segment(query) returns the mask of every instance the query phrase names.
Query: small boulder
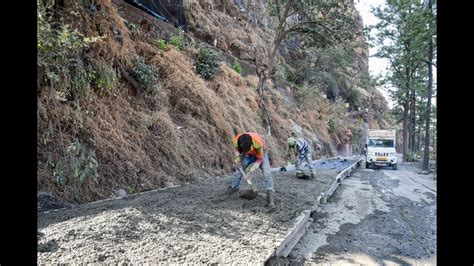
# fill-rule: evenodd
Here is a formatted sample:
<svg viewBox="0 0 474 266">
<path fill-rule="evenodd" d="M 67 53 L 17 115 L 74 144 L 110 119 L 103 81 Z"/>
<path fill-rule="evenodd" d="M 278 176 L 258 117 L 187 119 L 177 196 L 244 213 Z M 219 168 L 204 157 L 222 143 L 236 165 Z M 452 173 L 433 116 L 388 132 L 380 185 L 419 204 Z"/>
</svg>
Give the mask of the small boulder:
<svg viewBox="0 0 474 266">
<path fill-rule="evenodd" d="M 123 197 L 127 195 L 127 192 L 123 189 L 117 189 L 119 190 L 114 190 L 114 195 L 117 197 Z"/>
<path fill-rule="evenodd" d="M 174 183 L 172 182 L 164 182 L 164 187 L 168 188 L 169 187 L 173 187 L 174 185 Z"/>
</svg>

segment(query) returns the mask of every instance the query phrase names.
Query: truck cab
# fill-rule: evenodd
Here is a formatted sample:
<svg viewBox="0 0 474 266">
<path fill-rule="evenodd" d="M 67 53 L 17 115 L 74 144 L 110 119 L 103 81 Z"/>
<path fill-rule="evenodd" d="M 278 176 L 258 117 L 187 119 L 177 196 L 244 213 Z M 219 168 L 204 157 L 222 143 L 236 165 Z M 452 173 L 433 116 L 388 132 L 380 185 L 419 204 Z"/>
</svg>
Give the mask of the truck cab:
<svg viewBox="0 0 474 266">
<path fill-rule="evenodd" d="M 398 160 L 397 153 L 395 149 L 396 145 L 396 130 L 375 130 L 369 129 L 367 133 L 367 140 L 365 152 L 366 158 L 366 168 L 369 168 L 371 166 L 391 166 L 393 170 L 397 170 L 397 164 Z"/>
</svg>

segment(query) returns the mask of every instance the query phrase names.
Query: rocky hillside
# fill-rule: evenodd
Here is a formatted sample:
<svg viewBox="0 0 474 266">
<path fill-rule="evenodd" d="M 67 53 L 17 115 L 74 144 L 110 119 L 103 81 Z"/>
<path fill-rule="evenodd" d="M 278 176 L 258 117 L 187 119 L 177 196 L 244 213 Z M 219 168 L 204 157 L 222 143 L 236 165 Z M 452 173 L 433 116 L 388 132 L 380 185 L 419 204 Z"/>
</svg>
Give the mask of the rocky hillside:
<svg viewBox="0 0 474 266">
<path fill-rule="evenodd" d="M 178 1 L 183 11 L 187 32 L 184 33 L 174 26 L 183 22 L 182 18 L 166 23 L 122 1 L 99 0 L 95 1 L 66 1 L 62 5 L 43 8 L 45 1 L 39 3 L 38 20 L 38 190 L 47 192 L 70 203 L 84 203 L 108 197 L 119 189 L 131 193 L 153 189 L 172 183 L 188 182 L 199 176 L 211 175 L 218 176 L 230 174 L 232 163 L 231 139 L 235 130 L 249 130 L 264 133 L 263 117 L 255 89 L 258 79 L 255 74 L 255 68 L 272 37 L 275 19 L 269 16 L 263 1 L 200 0 Z M 334 55 L 328 52 L 304 47 L 298 39 L 284 41 L 279 50 L 279 66 L 269 83 L 271 100 L 268 106 L 272 123 L 272 135 L 267 139 L 272 167 L 287 164 L 284 155 L 286 139 L 292 132 L 311 139 L 316 158 L 336 155 L 336 144 L 351 141 L 356 148 L 361 145 L 362 111 L 366 107 L 371 110 L 369 125 L 374 128 L 389 127 L 386 116 L 387 105 L 380 93 L 367 80 L 368 49 L 354 48 L 351 64 L 344 74 L 334 63 Z M 210 80 L 197 73 L 202 55 L 203 46 L 208 51 L 215 51 L 219 59 L 219 70 Z M 363 38 L 361 17 L 353 10 L 357 22 L 353 29 Z M 351 128 L 354 136 L 346 140 L 345 128 Z"/>
</svg>

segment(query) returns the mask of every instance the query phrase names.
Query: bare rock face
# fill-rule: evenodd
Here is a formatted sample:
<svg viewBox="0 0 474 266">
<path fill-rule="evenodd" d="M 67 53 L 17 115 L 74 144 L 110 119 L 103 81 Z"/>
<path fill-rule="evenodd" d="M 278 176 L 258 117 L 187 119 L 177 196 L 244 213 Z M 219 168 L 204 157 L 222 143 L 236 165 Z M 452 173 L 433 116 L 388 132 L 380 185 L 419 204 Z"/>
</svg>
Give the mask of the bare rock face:
<svg viewBox="0 0 474 266">
<path fill-rule="evenodd" d="M 247 1 L 237 1 L 237 4 L 230 0 L 190 0 L 185 4 L 187 22 L 189 31 L 197 38 L 210 44 L 215 46 L 219 49 L 249 63 L 255 64 L 255 60 L 259 61 L 259 54 L 266 51 L 265 42 L 264 38 L 271 38 L 270 32 L 266 32 L 261 28 L 257 9 L 262 7 L 255 4 L 245 3 Z"/>
</svg>

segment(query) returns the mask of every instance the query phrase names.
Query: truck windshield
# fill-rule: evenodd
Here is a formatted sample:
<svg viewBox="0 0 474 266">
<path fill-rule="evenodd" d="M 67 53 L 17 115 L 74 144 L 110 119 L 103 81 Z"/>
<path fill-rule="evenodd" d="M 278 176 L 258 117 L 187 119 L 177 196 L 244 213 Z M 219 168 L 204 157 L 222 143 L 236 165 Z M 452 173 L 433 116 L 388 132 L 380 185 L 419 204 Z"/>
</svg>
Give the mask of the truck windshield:
<svg viewBox="0 0 474 266">
<path fill-rule="evenodd" d="M 382 139 L 371 139 L 370 138 L 368 147 L 381 147 L 390 148 L 394 147 L 394 140 Z"/>
</svg>

